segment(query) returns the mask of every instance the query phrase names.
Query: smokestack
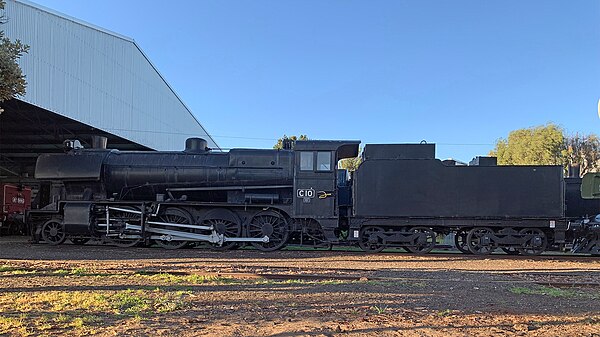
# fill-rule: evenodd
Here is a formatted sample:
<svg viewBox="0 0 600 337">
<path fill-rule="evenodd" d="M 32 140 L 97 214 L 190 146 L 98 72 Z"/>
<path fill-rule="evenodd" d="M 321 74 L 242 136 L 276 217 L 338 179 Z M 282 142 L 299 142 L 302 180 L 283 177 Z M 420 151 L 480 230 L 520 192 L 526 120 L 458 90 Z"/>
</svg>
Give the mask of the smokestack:
<svg viewBox="0 0 600 337">
<path fill-rule="evenodd" d="M 191 153 L 204 153 L 210 151 L 210 149 L 207 145 L 207 141 L 201 138 L 188 138 L 186 141 L 185 148 L 184 152 Z"/>
<path fill-rule="evenodd" d="M 92 148 L 95 149 L 106 149 L 107 147 L 107 137 L 101 136 L 92 136 Z"/>
</svg>

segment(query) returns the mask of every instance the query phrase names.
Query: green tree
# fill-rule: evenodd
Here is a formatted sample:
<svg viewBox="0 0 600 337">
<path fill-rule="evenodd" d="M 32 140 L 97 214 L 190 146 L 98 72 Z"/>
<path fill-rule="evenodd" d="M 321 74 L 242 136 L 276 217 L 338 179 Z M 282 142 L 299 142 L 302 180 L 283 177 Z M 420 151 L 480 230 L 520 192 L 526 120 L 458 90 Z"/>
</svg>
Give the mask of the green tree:
<svg viewBox="0 0 600 337">
<path fill-rule="evenodd" d="M 600 138 L 594 134 L 585 135 L 576 133 L 567 137 L 566 136 L 565 147 L 562 152 L 565 165 L 578 165 L 580 168 L 580 174 L 582 175 L 589 172 L 597 172 L 600 168 Z"/>
<path fill-rule="evenodd" d="M 11 40 L 4 36 L 4 32 L 0 29 L 0 104 L 5 101 L 20 95 L 25 95 L 27 82 L 18 63 L 18 60 L 23 54 L 28 52 L 29 47 L 18 40 L 12 42 Z M 0 0 L 0 10 L 3 11 L 5 6 L 4 0 Z M 0 24 L 5 23 L 5 17 L 3 14 L 0 18 Z M 2 111 L 0 105 L 0 112 Z"/>
<path fill-rule="evenodd" d="M 360 153 L 362 151 L 359 151 L 359 155 L 357 156 L 358 157 L 341 159 L 339 162 L 338 167 L 340 169 L 345 169 L 352 172 L 352 171 L 356 171 L 362 162 L 362 157 Z"/>
<path fill-rule="evenodd" d="M 564 153 L 566 141 L 563 129 L 556 125 L 550 123 L 544 126 L 540 126 L 522 129 L 520 129 L 510 132 L 507 139 L 499 139 L 496 144 L 495 149 L 490 152 L 490 155 L 497 157 L 500 165 L 564 165 Z"/>
<path fill-rule="evenodd" d="M 308 140 L 308 139 L 307 135 L 293 136 L 288 136 L 284 134 L 283 138 L 278 139 L 277 143 L 272 147 L 275 149 L 283 149 L 283 145 L 284 141 L 291 141 L 291 145 L 292 149 L 294 145 L 297 140 Z"/>
</svg>

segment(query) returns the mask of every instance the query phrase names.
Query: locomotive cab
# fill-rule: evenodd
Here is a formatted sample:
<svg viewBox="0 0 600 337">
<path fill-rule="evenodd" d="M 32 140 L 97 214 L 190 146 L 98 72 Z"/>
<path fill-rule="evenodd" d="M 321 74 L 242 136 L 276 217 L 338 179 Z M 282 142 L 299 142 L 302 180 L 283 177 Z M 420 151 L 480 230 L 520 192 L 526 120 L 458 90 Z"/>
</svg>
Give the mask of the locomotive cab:
<svg viewBox="0 0 600 337">
<path fill-rule="evenodd" d="M 295 146 L 295 162 L 294 189 L 295 193 L 294 206 L 294 216 L 319 219 L 336 218 L 338 214 L 337 205 L 337 162 L 341 159 L 354 157 L 358 156 L 359 141 L 298 141 Z"/>
<path fill-rule="evenodd" d="M 297 218 L 315 219 L 319 222 L 325 236 L 329 241 L 337 242 L 337 231 L 340 221 L 337 162 L 341 159 L 356 157 L 359 151 L 359 141 L 297 141 L 294 148 L 295 156 L 294 191 L 293 216 Z"/>
</svg>

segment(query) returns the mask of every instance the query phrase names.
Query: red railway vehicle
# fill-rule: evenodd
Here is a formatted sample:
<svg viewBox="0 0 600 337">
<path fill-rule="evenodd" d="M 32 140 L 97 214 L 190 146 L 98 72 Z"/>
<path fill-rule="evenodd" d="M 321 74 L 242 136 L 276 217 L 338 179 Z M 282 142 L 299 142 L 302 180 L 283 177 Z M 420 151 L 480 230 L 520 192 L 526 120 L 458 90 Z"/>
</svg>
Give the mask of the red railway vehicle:
<svg viewBox="0 0 600 337">
<path fill-rule="evenodd" d="M 31 209 L 31 201 L 32 191 L 30 187 L 18 186 L 10 184 L 0 184 L 0 235 L 15 234 L 25 234 L 25 213 Z"/>
</svg>

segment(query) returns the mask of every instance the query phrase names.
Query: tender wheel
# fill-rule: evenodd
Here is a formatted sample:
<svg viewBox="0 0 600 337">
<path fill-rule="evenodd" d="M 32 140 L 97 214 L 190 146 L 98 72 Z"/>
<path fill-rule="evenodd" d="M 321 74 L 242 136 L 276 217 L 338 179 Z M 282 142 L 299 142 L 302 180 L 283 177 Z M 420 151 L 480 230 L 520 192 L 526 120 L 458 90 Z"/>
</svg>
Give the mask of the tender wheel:
<svg viewBox="0 0 600 337">
<path fill-rule="evenodd" d="M 69 240 L 75 245 L 85 245 L 86 243 L 90 241 L 90 239 L 86 238 L 70 238 Z"/>
<path fill-rule="evenodd" d="M 193 222 L 191 215 L 186 211 L 182 209 L 176 208 L 167 208 L 162 214 L 158 216 L 160 222 L 180 224 L 192 224 Z M 183 247 L 188 244 L 188 240 L 155 240 L 156 244 L 161 247 L 165 249 L 178 249 Z M 177 228 L 169 226 L 168 230 L 188 231 L 184 228 Z"/>
<path fill-rule="evenodd" d="M 461 252 L 465 254 L 472 254 L 468 247 L 467 238 L 468 234 L 468 230 L 459 230 L 459 231 L 455 233 L 454 239 L 455 247 Z"/>
<path fill-rule="evenodd" d="M 42 230 L 41 234 L 44 241 L 51 245 L 58 245 L 63 243 L 66 239 L 66 233 L 63 224 L 57 220 L 49 220 L 42 226 Z"/>
<path fill-rule="evenodd" d="M 286 219 L 280 214 L 276 212 L 269 211 L 265 212 L 260 212 L 254 216 L 248 225 L 248 238 L 262 238 L 265 236 L 269 236 L 269 242 L 265 243 L 261 242 L 251 242 L 252 246 L 262 251 L 273 251 L 281 248 L 286 244 L 289 237 L 289 228 Z"/>
<path fill-rule="evenodd" d="M 467 236 L 467 241 L 469 250 L 474 254 L 479 255 L 487 255 L 492 253 L 498 246 L 493 242 L 491 236 L 495 233 L 491 228 L 483 227 L 478 227 L 472 229 Z"/>
<path fill-rule="evenodd" d="M 435 246 L 436 242 L 436 235 L 434 231 L 429 228 L 423 227 L 414 227 L 409 231 L 419 234 L 417 238 L 413 241 L 412 245 L 406 247 L 411 253 L 422 254 L 426 254 L 430 252 Z"/>
<path fill-rule="evenodd" d="M 359 245 L 361 249 L 368 253 L 376 253 L 380 252 L 386 248 L 387 244 L 385 238 L 382 234 L 386 231 L 380 227 L 375 226 L 373 227 L 365 227 L 361 230 L 359 240 Z"/>
<path fill-rule="evenodd" d="M 525 235 L 527 239 L 522 248 L 518 248 L 518 252 L 524 255 L 539 255 L 543 253 L 546 249 L 548 244 L 548 240 L 546 235 L 541 229 L 535 228 L 526 228 L 519 231 L 519 234 Z"/>
<path fill-rule="evenodd" d="M 125 228 L 127 224 L 141 226 L 141 215 L 134 213 L 122 211 L 111 211 L 111 231 L 115 230 L 119 233 L 112 233 L 108 236 L 104 236 L 104 240 L 107 244 L 122 248 L 134 247 L 140 244 L 142 240 L 141 238 L 121 238 L 117 235 L 140 235 L 140 232 L 136 230 L 128 230 Z M 119 206 L 119 208 L 135 211 L 139 211 L 139 208 L 130 206 Z M 104 219 L 98 219 L 103 222 L 107 220 Z M 101 229 L 105 231 L 105 228 Z"/>
</svg>

